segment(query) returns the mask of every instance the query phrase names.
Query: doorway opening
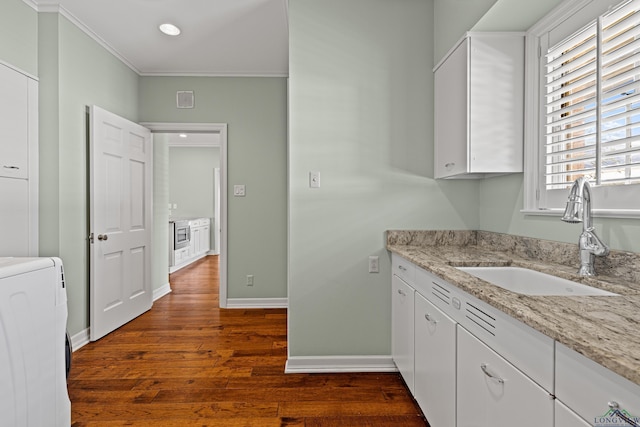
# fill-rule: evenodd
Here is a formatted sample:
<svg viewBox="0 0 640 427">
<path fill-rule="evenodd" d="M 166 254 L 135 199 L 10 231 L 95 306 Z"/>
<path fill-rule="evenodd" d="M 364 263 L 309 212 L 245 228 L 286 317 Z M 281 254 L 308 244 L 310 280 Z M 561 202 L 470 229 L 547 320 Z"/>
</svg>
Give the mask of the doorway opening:
<svg viewBox="0 0 640 427">
<path fill-rule="evenodd" d="M 192 148 L 219 147 L 219 164 L 211 164 L 210 167 L 213 178 L 212 186 L 220 187 L 217 196 L 218 203 L 215 207 L 216 194 L 211 195 L 214 201 L 212 220 L 211 229 L 217 229 L 217 233 L 211 233 L 211 244 L 219 253 L 219 303 L 221 308 L 225 308 L 227 304 L 227 124 L 202 123 L 144 123 L 141 124 L 151 130 L 153 134 L 168 134 L 166 138 L 169 144 L 169 148 L 181 146 L 180 150 Z M 181 213 L 179 204 L 171 213 L 177 216 Z M 198 184 L 194 182 L 194 188 L 198 188 Z M 167 253 L 169 249 L 169 242 L 167 242 Z M 167 224 L 170 218 L 167 214 Z M 186 134 L 186 138 L 179 135 Z"/>
</svg>

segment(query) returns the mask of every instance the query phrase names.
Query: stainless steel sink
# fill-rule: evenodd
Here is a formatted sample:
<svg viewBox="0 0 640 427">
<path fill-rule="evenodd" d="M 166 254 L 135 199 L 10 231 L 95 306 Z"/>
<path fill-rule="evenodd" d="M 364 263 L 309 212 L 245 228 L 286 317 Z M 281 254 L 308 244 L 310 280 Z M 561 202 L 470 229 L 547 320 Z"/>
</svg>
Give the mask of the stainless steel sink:
<svg viewBox="0 0 640 427">
<path fill-rule="evenodd" d="M 617 296 L 617 294 L 562 278 L 533 270 L 517 267 L 456 267 L 456 268 L 504 289 L 520 294 L 536 296 Z"/>
</svg>

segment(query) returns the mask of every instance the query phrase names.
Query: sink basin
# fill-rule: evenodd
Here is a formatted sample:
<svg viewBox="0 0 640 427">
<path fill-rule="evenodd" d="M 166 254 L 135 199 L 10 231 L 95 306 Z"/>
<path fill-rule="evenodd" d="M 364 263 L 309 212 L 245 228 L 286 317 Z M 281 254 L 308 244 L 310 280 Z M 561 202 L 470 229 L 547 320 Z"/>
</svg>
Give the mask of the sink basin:
<svg viewBox="0 0 640 427">
<path fill-rule="evenodd" d="M 544 273 L 524 268 L 516 267 L 456 267 L 456 268 L 504 289 L 520 294 L 538 296 L 617 296 L 617 294 Z"/>
</svg>

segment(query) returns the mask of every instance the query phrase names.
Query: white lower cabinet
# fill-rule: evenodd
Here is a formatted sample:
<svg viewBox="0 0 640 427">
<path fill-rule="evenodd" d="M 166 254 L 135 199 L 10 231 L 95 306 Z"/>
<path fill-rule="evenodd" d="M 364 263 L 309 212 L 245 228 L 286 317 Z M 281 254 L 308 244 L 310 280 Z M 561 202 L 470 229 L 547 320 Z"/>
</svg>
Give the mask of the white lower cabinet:
<svg viewBox="0 0 640 427">
<path fill-rule="evenodd" d="M 560 402 L 556 400 L 555 403 L 555 414 L 554 418 L 556 427 L 591 427 L 591 425 L 576 414 Z"/>
<path fill-rule="evenodd" d="M 431 427 L 579 427 L 613 425 L 640 427 L 640 386 L 502 312 L 410 262 L 392 254 L 392 358 Z"/>
<path fill-rule="evenodd" d="M 396 275 L 392 275 L 392 357 L 405 382 L 412 393 L 414 392 L 414 296 L 415 292 L 413 288 Z"/>
<path fill-rule="evenodd" d="M 420 294 L 416 292 L 415 299 L 415 351 L 414 396 L 421 409 L 432 427 L 455 427 L 456 403 L 456 323 Z"/>
<path fill-rule="evenodd" d="M 640 386 L 624 378 L 560 343 L 556 343 L 556 387 L 555 392 L 557 399 L 582 418 L 596 425 L 616 425 L 625 426 L 634 425 L 624 421 L 625 417 L 640 426 Z M 556 423 L 558 427 L 563 425 Z"/>
<path fill-rule="evenodd" d="M 512 365 L 463 328 L 458 325 L 457 342 L 458 349 L 457 366 L 457 427 L 485 427 L 507 426 L 532 427 L 553 426 L 554 403 L 551 395 Z"/>
<path fill-rule="evenodd" d="M 23 257 L 30 256 L 30 243 L 31 239 L 30 234 L 33 233 L 30 226 L 30 212 L 34 208 L 30 207 L 29 194 L 29 182 L 25 179 L 16 179 L 0 177 L 0 212 L 2 212 L 2 220 L 0 223 L 0 257 L 7 257 L 12 256 Z"/>
</svg>

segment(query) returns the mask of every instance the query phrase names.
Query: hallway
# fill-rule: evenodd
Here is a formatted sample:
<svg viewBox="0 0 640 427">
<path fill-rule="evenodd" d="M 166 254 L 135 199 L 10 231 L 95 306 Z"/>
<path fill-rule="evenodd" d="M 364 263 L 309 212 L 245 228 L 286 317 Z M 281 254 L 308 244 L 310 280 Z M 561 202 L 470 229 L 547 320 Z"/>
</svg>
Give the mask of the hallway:
<svg viewBox="0 0 640 427">
<path fill-rule="evenodd" d="M 283 374 L 287 354 L 286 309 L 218 309 L 218 258 L 209 256 L 171 275 L 172 293 L 156 301 L 151 310 L 98 341 L 75 351 L 69 383 L 73 426 L 212 426 L 237 427 L 305 426 L 310 427 L 381 426 L 425 427 L 426 422 L 397 374 Z"/>
</svg>

